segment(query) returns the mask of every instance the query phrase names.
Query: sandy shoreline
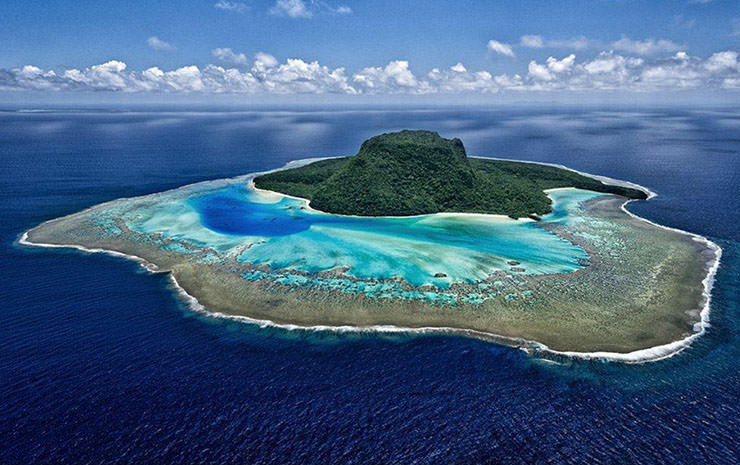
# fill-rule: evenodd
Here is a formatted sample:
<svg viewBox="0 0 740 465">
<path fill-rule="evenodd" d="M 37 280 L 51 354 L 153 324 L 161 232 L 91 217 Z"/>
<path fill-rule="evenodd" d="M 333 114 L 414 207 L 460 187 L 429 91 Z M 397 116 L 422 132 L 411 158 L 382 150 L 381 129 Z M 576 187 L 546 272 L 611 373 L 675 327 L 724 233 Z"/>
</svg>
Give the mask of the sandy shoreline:
<svg viewBox="0 0 740 465">
<path fill-rule="evenodd" d="M 625 207 L 630 200 L 625 200 L 621 205 L 621 209 L 629 216 L 665 230 L 684 234 L 703 244 L 714 253 L 706 264 L 706 275 L 702 283 L 703 287 L 701 309 L 699 313 L 700 320 L 694 325 L 694 332 L 686 337 L 669 343 L 624 353 L 603 351 L 588 352 L 551 350 L 542 343 L 522 338 L 510 337 L 473 329 L 464 329 L 442 326 L 430 326 L 410 327 L 391 325 L 370 325 L 366 326 L 342 325 L 319 325 L 282 324 L 268 319 L 260 319 L 209 310 L 183 288 L 172 273 L 170 274 L 173 284 L 182 298 L 193 310 L 216 317 L 233 319 L 263 326 L 273 326 L 289 330 L 325 331 L 388 332 L 430 334 L 453 334 L 474 337 L 512 346 L 525 348 L 531 353 L 549 353 L 571 357 L 590 359 L 594 358 L 634 363 L 662 359 L 679 353 L 705 332 L 709 322 L 711 290 L 715 274 L 720 262 L 721 250 L 718 246 L 702 236 L 656 224 L 629 212 Z M 89 248 L 74 244 L 55 244 L 35 242 L 29 239 L 29 233 L 47 223 L 46 222 L 24 233 L 18 241 L 21 245 L 48 247 L 65 247 L 93 253 L 103 253 L 134 260 L 151 272 L 163 272 L 158 266 L 141 257 L 103 248 Z M 281 169 L 298 166 L 318 159 L 309 159 L 290 163 Z M 636 187 L 648 193 L 650 198 L 656 195 L 648 189 L 631 183 L 623 183 L 632 187 Z M 236 176 L 230 180 L 245 180 L 255 175 Z M 600 180 L 609 178 L 598 177 L 585 173 L 580 173 Z M 201 183 L 173 189 L 178 190 Z M 64 217 L 49 221 L 61 221 Z M 106 203 L 90 208 L 98 208 Z M 203 181 L 208 184 L 214 181 Z M 492 215 L 480 215 L 488 217 Z M 509 221 L 513 221 L 504 216 Z"/>
</svg>

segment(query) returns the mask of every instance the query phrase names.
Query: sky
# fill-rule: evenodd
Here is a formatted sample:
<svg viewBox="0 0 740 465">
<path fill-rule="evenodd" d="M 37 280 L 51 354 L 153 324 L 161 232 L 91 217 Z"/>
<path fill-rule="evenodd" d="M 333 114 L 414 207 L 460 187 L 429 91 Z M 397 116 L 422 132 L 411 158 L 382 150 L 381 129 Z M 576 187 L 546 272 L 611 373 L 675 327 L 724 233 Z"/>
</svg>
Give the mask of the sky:
<svg viewBox="0 0 740 465">
<path fill-rule="evenodd" d="M 43 98 L 63 94 L 94 101 L 106 93 L 158 100 L 230 95 L 241 100 L 317 96 L 325 100 L 390 101 L 410 96 L 433 98 L 494 101 L 508 98 L 539 99 L 595 96 L 680 98 L 687 95 L 740 98 L 740 0 L 560 0 L 556 1 L 322 0 L 182 0 L 176 1 L 4 0 L 0 7 L 0 99 Z"/>
</svg>

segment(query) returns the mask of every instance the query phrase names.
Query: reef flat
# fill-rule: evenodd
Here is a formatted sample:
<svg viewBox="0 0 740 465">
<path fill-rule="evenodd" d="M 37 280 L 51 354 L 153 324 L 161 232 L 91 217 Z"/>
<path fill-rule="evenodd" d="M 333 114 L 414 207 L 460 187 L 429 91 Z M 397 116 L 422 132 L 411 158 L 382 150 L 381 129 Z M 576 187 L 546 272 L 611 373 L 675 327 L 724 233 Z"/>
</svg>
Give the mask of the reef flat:
<svg viewBox="0 0 740 465">
<path fill-rule="evenodd" d="M 442 213 L 402 217 L 351 217 L 315 211 L 306 200 L 254 188 L 254 174 L 226 180 L 210 181 L 147 196 L 117 200 L 41 224 L 26 233 L 26 243 L 113 251 L 142 259 L 174 277 L 179 285 L 209 311 L 290 325 L 371 327 L 434 328 L 516 344 L 534 340 L 556 351 L 628 353 L 670 343 L 695 335 L 708 299 L 706 279 L 719 255 L 710 243 L 679 231 L 663 228 L 629 214 L 622 207 L 627 199 L 616 195 L 573 188 L 547 190 L 551 211 L 537 221 L 479 214 Z"/>
</svg>

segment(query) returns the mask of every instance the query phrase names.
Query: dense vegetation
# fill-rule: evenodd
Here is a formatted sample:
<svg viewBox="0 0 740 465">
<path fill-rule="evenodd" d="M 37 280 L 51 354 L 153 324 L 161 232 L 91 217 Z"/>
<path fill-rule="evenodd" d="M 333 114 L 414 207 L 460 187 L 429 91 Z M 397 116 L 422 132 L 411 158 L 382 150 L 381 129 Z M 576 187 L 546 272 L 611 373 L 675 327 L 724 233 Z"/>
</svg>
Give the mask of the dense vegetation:
<svg viewBox="0 0 740 465">
<path fill-rule="evenodd" d="M 471 212 L 509 215 L 514 218 L 545 214 L 550 211 L 550 200 L 542 190 L 559 187 L 574 187 L 615 194 L 631 198 L 646 198 L 645 192 L 634 189 L 609 185 L 568 170 L 536 164 L 484 159 L 468 158 L 460 139 L 443 139 L 435 131 L 405 131 L 380 135 L 364 141 L 357 156 L 319 161 L 303 167 L 279 171 L 259 176 L 254 180 L 257 187 L 309 199 L 312 207 L 326 212 L 370 216 L 392 215 L 396 216 L 443 212 Z"/>
</svg>

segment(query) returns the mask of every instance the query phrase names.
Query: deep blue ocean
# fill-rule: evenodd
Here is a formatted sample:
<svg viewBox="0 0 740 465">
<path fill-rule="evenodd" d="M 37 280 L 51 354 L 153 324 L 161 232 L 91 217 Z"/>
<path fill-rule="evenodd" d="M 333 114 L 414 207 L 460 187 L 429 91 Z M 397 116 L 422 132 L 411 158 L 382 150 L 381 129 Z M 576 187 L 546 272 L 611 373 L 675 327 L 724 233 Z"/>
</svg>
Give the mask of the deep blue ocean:
<svg viewBox="0 0 740 465">
<path fill-rule="evenodd" d="M 0 108 L 0 464 L 58 463 L 371 464 L 605 463 L 614 464 L 739 463 L 740 455 L 740 110 L 724 108 L 578 108 L 572 107 L 365 109 L 262 108 L 240 111 L 201 107 L 166 109 L 152 107 L 64 108 L 30 112 L 8 106 Z M 23 231 L 39 223 L 110 199 L 151 193 L 194 182 L 278 167 L 293 159 L 355 153 L 363 140 L 377 133 L 405 128 L 438 130 L 444 137 L 461 137 L 469 154 L 560 163 L 580 170 L 633 181 L 657 191 L 658 198 L 630 204 L 630 210 L 660 223 L 708 236 L 725 250 L 714 288 L 710 330 L 690 348 L 669 360 L 638 365 L 564 359 L 560 365 L 532 358 L 518 350 L 462 337 L 365 335 L 275 330 L 200 316 L 179 302 L 165 275 L 149 275 L 137 264 L 105 255 L 23 247 L 15 243 Z"/>
</svg>

